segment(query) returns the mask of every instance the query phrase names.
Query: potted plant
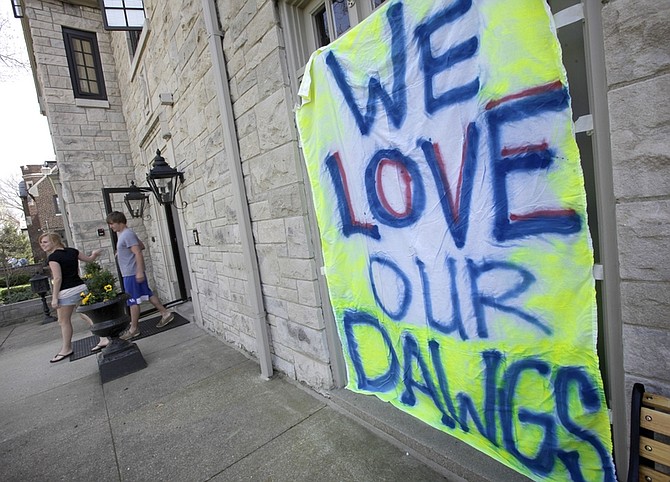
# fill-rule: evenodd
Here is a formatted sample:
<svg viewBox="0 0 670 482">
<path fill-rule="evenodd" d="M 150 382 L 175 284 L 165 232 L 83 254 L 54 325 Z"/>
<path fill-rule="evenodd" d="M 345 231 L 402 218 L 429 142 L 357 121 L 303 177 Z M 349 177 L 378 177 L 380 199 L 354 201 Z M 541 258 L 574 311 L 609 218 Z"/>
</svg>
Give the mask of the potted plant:
<svg viewBox="0 0 670 482">
<path fill-rule="evenodd" d="M 110 338 L 110 342 L 101 352 L 98 356 L 98 364 L 102 383 L 124 376 L 146 367 L 146 362 L 136 344 L 120 339 L 119 335 L 125 330 L 131 320 L 126 309 L 127 294 L 116 289 L 116 279 L 108 269 L 102 267 L 96 262 L 86 264 L 83 277 L 89 292 L 81 294 L 82 298 L 81 305 L 77 308 L 77 312 L 89 318 L 92 322 L 91 332 L 96 335 Z"/>
<path fill-rule="evenodd" d="M 89 317 L 93 323 L 92 332 L 99 336 L 116 336 L 112 333 L 107 333 L 107 328 L 115 328 L 120 325 L 120 331 L 116 335 L 121 333 L 129 321 L 125 308 L 126 294 L 116 289 L 116 279 L 110 271 L 96 262 L 92 262 L 85 265 L 83 278 L 88 288 L 88 293 L 81 292 L 81 304 L 76 311 Z M 97 333 L 103 329 L 106 333 Z"/>
</svg>

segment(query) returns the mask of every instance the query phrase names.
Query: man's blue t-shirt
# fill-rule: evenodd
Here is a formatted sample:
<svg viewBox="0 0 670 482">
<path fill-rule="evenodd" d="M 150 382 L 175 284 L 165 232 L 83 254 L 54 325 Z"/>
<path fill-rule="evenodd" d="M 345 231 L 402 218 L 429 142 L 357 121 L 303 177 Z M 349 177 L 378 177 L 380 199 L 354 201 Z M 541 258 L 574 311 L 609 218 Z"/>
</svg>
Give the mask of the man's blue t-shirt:
<svg viewBox="0 0 670 482">
<path fill-rule="evenodd" d="M 123 277 L 136 275 L 136 270 L 137 266 L 135 256 L 131 250 L 132 246 L 140 245 L 140 241 L 136 234 L 130 228 L 126 228 L 118 234 L 117 248 L 118 262 Z"/>
</svg>

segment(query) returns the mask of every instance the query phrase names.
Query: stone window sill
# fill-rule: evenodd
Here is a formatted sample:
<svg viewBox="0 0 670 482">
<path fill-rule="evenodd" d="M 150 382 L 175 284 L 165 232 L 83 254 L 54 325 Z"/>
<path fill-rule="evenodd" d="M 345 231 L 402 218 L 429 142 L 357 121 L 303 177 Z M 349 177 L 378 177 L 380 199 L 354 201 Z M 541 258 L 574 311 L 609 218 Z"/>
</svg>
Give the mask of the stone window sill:
<svg viewBox="0 0 670 482">
<path fill-rule="evenodd" d="M 75 105 L 80 107 L 99 108 L 103 108 L 108 109 L 110 106 L 109 101 L 105 100 L 99 100 L 85 99 L 75 98 Z"/>
</svg>

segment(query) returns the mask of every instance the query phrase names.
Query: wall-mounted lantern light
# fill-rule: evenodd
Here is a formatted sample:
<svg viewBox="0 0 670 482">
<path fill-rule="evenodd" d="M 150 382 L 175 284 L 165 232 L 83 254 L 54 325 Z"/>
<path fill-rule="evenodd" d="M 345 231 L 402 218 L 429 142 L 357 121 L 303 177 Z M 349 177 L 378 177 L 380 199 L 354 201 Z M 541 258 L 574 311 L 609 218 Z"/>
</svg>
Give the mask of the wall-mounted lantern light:
<svg viewBox="0 0 670 482">
<path fill-rule="evenodd" d="M 143 218 L 144 210 L 150 196 L 144 194 L 135 184 L 132 180 L 128 193 L 124 197 L 124 202 L 132 218 Z"/>
<path fill-rule="evenodd" d="M 174 204 L 175 197 L 178 190 L 184 181 L 184 174 L 169 166 L 161 155 L 160 150 L 156 150 L 156 156 L 153 160 L 153 166 L 146 177 L 149 185 L 152 191 L 160 204 Z"/>
</svg>

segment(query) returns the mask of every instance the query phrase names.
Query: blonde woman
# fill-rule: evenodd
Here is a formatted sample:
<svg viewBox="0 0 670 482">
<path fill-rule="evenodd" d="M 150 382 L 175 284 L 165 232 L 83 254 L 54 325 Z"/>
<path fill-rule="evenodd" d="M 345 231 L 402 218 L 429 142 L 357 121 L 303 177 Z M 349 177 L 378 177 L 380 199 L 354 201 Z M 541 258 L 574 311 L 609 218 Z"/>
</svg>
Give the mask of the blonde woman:
<svg viewBox="0 0 670 482">
<path fill-rule="evenodd" d="M 62 339 L 62 346 L 58 353 L 49 362 L 54 363 L 70 358 L 73 352 L 72 345 L 72 338 L 73 330 L 71 319 L 72 314 L 80 301 L 82 292 L 87 293 L 88 289 L 79 275 L 79 261 L 90 262 L 95 261 L 103 250 L 99 249 L 95 250 L 88 256 L 74 248 L 65 247 L 60 236 L 56 233 L 46 233 L 39 237 L 40 248 L 48 255 L 47 259 L 52 275 L 52 299 L 51 306 L 57 310 L 57 316 L 61 331 Z M 107 338 L 100 340 L 98 350 L 106 346 Z"/>
</svg>

